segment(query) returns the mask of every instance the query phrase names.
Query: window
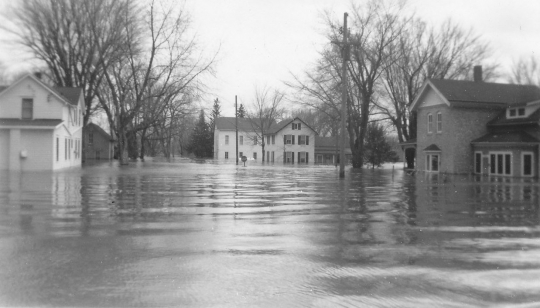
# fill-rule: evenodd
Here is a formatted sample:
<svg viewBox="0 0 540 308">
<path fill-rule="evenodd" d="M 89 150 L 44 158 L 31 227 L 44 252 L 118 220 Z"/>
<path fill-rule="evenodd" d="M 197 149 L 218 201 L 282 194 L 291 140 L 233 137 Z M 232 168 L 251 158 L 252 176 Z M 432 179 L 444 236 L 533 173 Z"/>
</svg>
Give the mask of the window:
<svg viewBox="0 0 540 308">
<path fill-rule="evenodd" d="M 512 158 L 511 153 L 505 152 L 490 152 L 490 174 L 497 175 L 512 175 Z"/>
<path fill-rule="evenodd" d="M 272 135 L 272 139 L 271 137 L 272 141 L 272 144 L 275 144 L 275 135 Z"/>
<path fill-rule="evenodd" d="M 93 132 L 89 132 L 88 137 L 88 142 L 89 144 L 93 144 Z"/>
<path fill-rule="evenodd" d="M 243 136 L 239 136 L 239 145 L 243 145 Z"/>
<path fill-rule="evenodd" d="M 273 150 L 271 153 L 271 162 L 274 162 L 275 154 Z"/>
<path fill-rule="evenodd" d="M 22 119 L 32 119 L 33 117 L 33 99 L 23 99 L 22 102 Z"/>
<path fill-rule="evenodd" d="M 229 135 L 225 135 L 225 144 L 228 145 L 229 143 Z"/>
<path fill-rule="evenodd" d="M 254 152 L 253 155 L 253 159 L 255 159 L 256 161 L 257 157 L 257 152 Z"/>
<path fill-rule="evenodd" d="M 229 153 L 227 152 L 225 152 L 225 159 L 228 159 L 229 157 Z"/>
<path fill-rule="evenodd" d="M 475 173 L 477 174 L 481 174 L 482 172 L 482 153 L 480 152 L 475 152 Z"/>
<path fill-rule="evenodd" d="M 270 144 L 270 135 L 267 135 L 267 140 L 266 144 Z"/>
<path fill-rule="evenodd" d="M 533 176 L 533 172 L 534 168 L 533 163 L 533 153 L 531 152 L 523 152 L 522 155 L 522 176 Z"/>
<path fill-rule="evenodd" d="M 239 156 L 240 158 L 243 157 L 243 152 L 239 152 Z"/>
<path fill-rule="evenodd" d="M 439 154 L 427 154 L 426 158 L 426 170 L 428 171 L 437 172 L 439 171 L 440 159 Z"/>
<path fill-rule="evenodd" d="M 299 135 L 298 138 L 298 144 L 301 145 L 309 145 L 309 136 L 305 135 Z"/>
<path fill-rule="evenodd" d="M 307 164 L 308 162 L 308 152 L 298 152 L 298 163 L 303 163 Z"/>
<path fill-rule="evenodd" d="M 294 157 L 293 152 L 287 151 L 289 152 L 285 152 L 285 163 L 294 163 Z"/>
<path fill-rule="evenodd" d="M 525 117 L 525 108 L 523 107 L 519 107 L 521 108 L 514 108 L 508 109 L 508 114 L 506 115 L 510 118 L 519 117 Z"/>
<path fill-rule="evenodd" d="M 257 145 L 258 143 L 258 139 L 259 138 L 255 137 L 253 139 L 253 145 Z"/>
<path fill-rule="evenodd" d="M 284 144 L 295 144 L 292 142 L 293 138 L 292 140 L 293 135 L 284 135 Z"/>
<path fill-rule="evenodd" d="M 268 150 L 266 153 L 266 161 L 269 161 L 270 159 L 270 155 Z"/>
<path fill-rule="evenodd" d="M 442 131 L 442 116 L 441 112 L 438 112 L 437 115 L 437 133 L 441 133 Z"/>
<path fill-rule="evenodd" d="M 433 129 L 433 118 L 432 114 L 428 114 L 428 133 L 432 133 Z"/>
</svg>

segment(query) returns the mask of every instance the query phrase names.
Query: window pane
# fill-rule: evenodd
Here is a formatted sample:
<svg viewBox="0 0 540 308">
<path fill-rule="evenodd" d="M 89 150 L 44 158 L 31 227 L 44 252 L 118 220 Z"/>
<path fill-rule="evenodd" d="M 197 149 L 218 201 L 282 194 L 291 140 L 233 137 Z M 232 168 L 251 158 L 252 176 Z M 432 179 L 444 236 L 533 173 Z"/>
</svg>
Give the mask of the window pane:
<svg viewBox="0 0 540 308">
<path fill-rule="evenodd" d="M 525 114 L 525 109 L 523 108 L 519 108 L 518 111 L 518 115 L 520 116 L 524 116 Z"/>
<path fill-rule="evenodd" d="M 511 156 L 510 154 L 506 154 L 505 157 L 505 174 L 510 175 L 511 173 Z"/>
<path fill-rule="evenodd" d="M 523 159 L 523 174 L 526 175 L 532 175 L 532 155 L 528 154 L 524 154 Z"/>
<path fill-rule="evenodd" d="M 490 173 L 495 174 L 496 172 L 496 156 L 495 154 L 491 154 L 490 157 Z"/>
<path fill-rule="evenodd" d="M 481 161 L 482 157 L 481 153 L 476 153 L 475 156 L 475 172 L 477 173 L 481 173 Z"/>
<path fill-rule="evenodd" d="M 509 116 L 511 117 L 515 117 L 516 115 L 516 109 L 510 109 L 509 112 Z"/>
<path fill-rule="evenodd" d="M 503 165 L 504 167 L 503 155 L 501 154 L 497 154 L 497 174 L 503 174 Z"/>
<path fill-rule="evenodd" d="M 432 171 L 438 171 L 439 159 L 439 155 L 432 155 Z"/>
</svg>

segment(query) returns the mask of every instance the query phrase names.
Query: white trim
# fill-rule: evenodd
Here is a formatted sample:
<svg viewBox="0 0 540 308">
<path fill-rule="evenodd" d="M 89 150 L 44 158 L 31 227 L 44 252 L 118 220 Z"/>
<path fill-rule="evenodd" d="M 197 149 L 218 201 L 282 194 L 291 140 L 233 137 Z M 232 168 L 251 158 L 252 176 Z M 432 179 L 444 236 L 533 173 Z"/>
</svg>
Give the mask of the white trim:
<svg viewBox="0 0 540 308">
<path fill-rule="evenodd" d="M 490 151 L 488 155 L 489 155 L 489 175 L 504 176 L 513 176 L 514 171 L 513 164 L 513 153 L 510 151 Z M 503 167 L 503 173 L 497 173 L 497 163 L 498 155 L 503 155 L 503 164 L 502 169 Z M 506 174 L 506 155 L 510 155 L 510 174 Z M 495 173 L 492 173 L 492 164 L 495 163 Z M 495 155 L 495 162 L 491 162 L 491 155 Z"/>
<path fill-rule="evenodd" d="M 442 133 L 442 114 L 439 110 L 436 114 L 436 132 L 438 133 Z M 439 128 L 439 123 L 440 125 L 440 131 Z M 439 119 L 439 115 L 440 117 L 440 122 Z"/>
<path fill-rule="evenodd" d="M 522 151 L 520 157 L 521 155 L 521 176 L 524 177 L 533 177 L 535 173 L 534 170 L 535 170 L 534 161 L 534 152 L 530 151 Z M 525 175 L 524 164 L 524 156 L 526 155 L 530 155 L 531 157 L 531 174 L 529 175 Z"/>
<path fill-rule="evenodd" d="M 439 95 L 444 103 L 450 107 L 450 103 L 447 99 L 431 82 L 432 81 L 427 80 L 422 87 L 418 93 L 419 93 L 416 97 L 413 102 L 409 108 L 410 111 L 414 110 L 417 106 L 418 102 L 423 95 L 428 85 L 435 91 L 435 93 Z"/>
<path fill-rule="evenodd" d="M 427 116 L 427 133 L 429 134 L 433 133 L 433 115 L 432 113 L 428 113 Z"/>
</svg>

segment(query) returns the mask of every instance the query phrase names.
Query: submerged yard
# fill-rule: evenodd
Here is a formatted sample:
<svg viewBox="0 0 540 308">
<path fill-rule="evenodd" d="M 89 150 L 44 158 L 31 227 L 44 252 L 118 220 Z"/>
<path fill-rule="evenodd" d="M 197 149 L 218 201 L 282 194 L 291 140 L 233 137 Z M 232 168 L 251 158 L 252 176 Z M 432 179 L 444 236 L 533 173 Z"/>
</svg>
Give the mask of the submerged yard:
<svg viewBox="0 0 540 308">
<path fill-rule="evenodd" d="M 456 176 L 432 174 L 408 175 L 401 170 L 383 169 L 347 170 L 345 180 L 340 180 L 336 167 L 267 165 L 249 161 L 246 168 L 225 162 L 178 159 L 174 161 L 151 161 L 120 167 L 115 163 L 89 165 L 77 171 L 22 173 L 0 172 L 0 306 L 81 306 L 306 307 L 365 306 L 388 307 L 422 307 L 533 306 L 540 303 L 540 186 L 538 180 L 497 177 Z"/>
</svg>

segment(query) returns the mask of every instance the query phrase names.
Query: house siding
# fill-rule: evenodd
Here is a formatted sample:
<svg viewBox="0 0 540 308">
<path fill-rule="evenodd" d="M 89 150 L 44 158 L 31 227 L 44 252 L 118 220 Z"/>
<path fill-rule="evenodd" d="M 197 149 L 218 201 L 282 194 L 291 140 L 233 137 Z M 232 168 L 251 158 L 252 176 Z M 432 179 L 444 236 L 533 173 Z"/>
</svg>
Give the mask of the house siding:
<svg viewBox="0 0 540 308">
<path fill-rule="evenodd" d="M 298 152 L 307 152 L 308 156 L 308 164 L 314 164 L 315 160 L 314 150 L 315 148 L 315 139 L 316 133 L 302 122 L 298 120 L 294 120 L 285 127 L 275 134 L 275 144 L 270 144 L 265 147 L 265 151 L 269 151 L 271 157 L 272 150 L 275 154 L 274 163 L 284 163 L 284 152 L 294 152 L 294 164 L 298 164 Z M 309 136 L 309 145 L 298 145 L 298 135 L 304 135 Z M 284 144 L 284 135 L 295 135 L 295 144 Z M 292 130 L 292 123 L 296 124 L 301 123 L 301 130 Z"/>
<path fill-rule="evenodd" d="M 82 95 L 75 106 L 60 99 L 55 92 L 39 82 L 32 75 L 27 75 L 16 82 L 9 88 L 0 93 L 0 118 L 15 119 L 22 119 L 22 100 L 26 98 L 33 98 L 32 119 L 53 119 L 62 120 L 61 124 L 55 126 L 45 126 L 41 127 L 18 125 L 4 125 L 0 133 L 0 169 L 7 169 L 15 171 L 48 170 L 54 170 L 69 167 L 81 166 L 81 157 L 75 155 L 75 140 L 80 140 L 82 136 L 82 130 L 81 123 L 77 123 L 74 115 L 82 113 L 83 103 Z M 60 160 L 56 162 L 56 137 L 60 138 L 61 144 Z M 64 143 L 66 138 L 73 141 L 69 144 L 67 160 L 65 156 L 65 147 Z M 21 151 L 26 151 L 26 157 L 22 157 Z"/>
<path fill-rule="evenodd" d="M 228 160 L 232 160 L 236 161 L 236 131 L 222 130 L 215 129 L 214 150 L 214 157 L 220 159 L 225 159 L 225 152 L 228 152 Z M 253 138 L 257 136 L 253 133 L 239 131 L 238 134 L 239 141 L 241 136 L 243 137 L 243 144 L 239 144 L 238 148 L 239 154 L 241 151 L 243 155 L 249 158 L 253 158 L 253 153 L 257 153 L 257 161 L 262 159 L 260 139 L 256 146 L 253 143 Z M 229 142 L 230 143 L 226 144 L 226 138 L 227 134 L 229 137 Z"/>
</svg>

